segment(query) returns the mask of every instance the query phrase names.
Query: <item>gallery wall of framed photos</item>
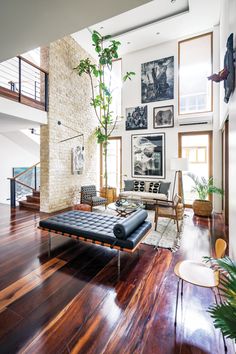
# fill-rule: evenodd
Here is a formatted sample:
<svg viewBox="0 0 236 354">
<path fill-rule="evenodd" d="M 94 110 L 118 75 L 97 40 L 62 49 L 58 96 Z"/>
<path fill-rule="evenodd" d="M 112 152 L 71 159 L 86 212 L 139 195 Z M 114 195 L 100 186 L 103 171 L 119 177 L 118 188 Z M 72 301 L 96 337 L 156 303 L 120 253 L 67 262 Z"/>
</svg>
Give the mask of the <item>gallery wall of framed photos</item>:
<svg viewBox="0 0 236 354">
<path fill-rule="evenodd" d="M 137 74 L 122 87 L 122 113 L 123 117 L 113 135 L 122 136 L 122 167 L 123 179 L 137 179 L 144 180 L 155 176 L 157 180 L 162 179 L 173 183 L 174 172 L 170 170 L 170 159 L 178 156 L 178 133 L 181 132 L 206 130 L 206 126 L 199 125 L 189 126 L 179 126 L 178 121 L 178 40 L 174 40 L 125 55 L 122 59 L 122 72 L 133 71 Z M 148 177 L 145 162 L 141 168 L 139 163 L 135 165 L 133 161 L 137 160 L 133 150 L 140 151 L 137 148 L 134 149 L 134 136 L 139 136 L 143 146 L 140 150 L 145 150 L 145 144 L 151 159 L 153 160 L 153 169 Z M 163 167 L 165 171 L 161 171 L 154 166 L 158 166 L 159 161 L 155 157 L 157 156 L 155 146 L 148 141 L 147 137 L 151 135 L 157 136 L 160 134 L 164 134 L 163 156 L 164 162 Z M 138 158 L 142 160 L 146 159 L 146 153 L 144 157 L 139 151 L 138 153 Z M 219 181 L 219 171 L 214 170 L 213 173 Z M 155 79 L 163 77 L 159 86 Z M 212 153 L 218 154 L 217 149 L 217 144 L 215 144 L 215 151 Z M 138 169 L 144 170 L 143 174 L 137 173 Z M 216 135 L 216 142 L 221 138 Z M 207 130 L 213 127 L 208 125 Z M 153 148 L 153 154 L 150 153 Z"/>
</svg>

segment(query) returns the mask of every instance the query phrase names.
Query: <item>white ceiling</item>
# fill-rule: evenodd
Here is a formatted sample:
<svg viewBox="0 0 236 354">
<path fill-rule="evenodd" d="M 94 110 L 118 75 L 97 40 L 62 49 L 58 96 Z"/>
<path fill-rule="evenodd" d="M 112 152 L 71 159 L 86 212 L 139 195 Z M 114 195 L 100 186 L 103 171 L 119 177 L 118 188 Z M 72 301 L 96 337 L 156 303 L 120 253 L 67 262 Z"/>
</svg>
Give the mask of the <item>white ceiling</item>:
<svg viewBox="0 0 236 354">
<path fill-rule="evenodd" d="M 148 2 L 149 0 L 127 0 L 123 1 L 115 0 L 101 0 L 97 1 L 91 0 L 42 0 L 38 1 L 32 0 L 1 0 L 0 5 L 0 62 L 13 57 L 18 54 L 26 52 L 39 46 L 45 45 L 64 36 L 101 21 Z"/>
<path fill-rule="evenodd" d="M 215 25 L 219 23 L 220 11 L 220 0 L 176 0 L 172 3 L 171 0 L 156 0 L 104 21 L 100 22 L 93 26 L 84 29 L 72 35 L 84 49 L 94 56 L 94 49 L 91 44 L 91 33 L 94 29 L 98 31 L 103 35 L 110 35 L 122 43 L 119 52 L 121 56 L 125 54 L 159 44 L 168 41 L 202 32 L 211 29 Z"/>
</svg>

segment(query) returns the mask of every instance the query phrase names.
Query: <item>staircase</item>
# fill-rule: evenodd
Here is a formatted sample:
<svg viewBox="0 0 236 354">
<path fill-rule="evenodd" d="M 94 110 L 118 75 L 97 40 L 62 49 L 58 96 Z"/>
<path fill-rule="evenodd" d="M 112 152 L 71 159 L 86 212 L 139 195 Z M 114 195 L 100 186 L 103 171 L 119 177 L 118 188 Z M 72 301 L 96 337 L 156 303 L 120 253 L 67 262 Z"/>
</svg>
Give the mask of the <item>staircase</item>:
<svg viewBox="0 0 236 354">
<path fill-rule="evenodd" d="M 19 201 L 19 207 L 22 208 L 28 209 L 35 210 L 39 211 L 40 209 L 40 192 L 38 191 L 32 190 L 33 194 L 32 195 L 28 195 L 26 196 L 26 200 Z"/>
<path fill-rule="evenodd" d="M 13 209 L 17 206 L 17 202 L 19 202 L 19 207 L 40 211 L 40 183 L 39 178 L 40 174 L 39 170 L 40 161 L 32 166 L 24 170 L 13 177 L 8 178 L 10 181 L 10 204 Z M 29 191 L 31 191 L 32 195 L 28 195 Z M 26 198 L 25 201 L 21 199 Z"/>
</svg>

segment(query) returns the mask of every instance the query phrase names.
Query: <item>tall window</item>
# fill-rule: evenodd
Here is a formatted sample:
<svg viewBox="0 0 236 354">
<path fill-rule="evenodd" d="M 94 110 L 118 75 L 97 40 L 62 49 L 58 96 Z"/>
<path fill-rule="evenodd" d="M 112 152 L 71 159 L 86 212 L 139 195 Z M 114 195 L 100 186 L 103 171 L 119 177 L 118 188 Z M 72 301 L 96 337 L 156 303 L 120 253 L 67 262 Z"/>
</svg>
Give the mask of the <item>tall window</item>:
<svg viewBox="0 0 236 354">
<path fill-rule="evenodd" d="M 121 75 L 122 75 L 121 69 L 122 71 L 121 64 L 122 63 L 121 59 L 117 59 L 119 60 L 114 60 L 112 64 L 112 70 L 111 72 L 107 71 L 105 74 L 105 78 L 106 84 L 110 90 L 112 94 L 112 103 L 110 107 L 111 112 L 114 119 L 118 116 L 119 117 L 121 117 L 121 95 L 122 83 L 122 79 Z"/>
<path fill-rule="evenodd" d="M 189 167 L 188 172 L 183 172 L 183 184 L 185 200 L 187 206 L 191 206 L 193 201 L 198 198 L 197 194 L 192 191 L 194 184 L 192 180 L 188 175 L 188 173 L 192 173 L 200 178 L 203 177 L 207 179 L 212 175 L 212 131 L 207 131 L 205 132 L 187 132 L 179 133 L 179 157 L 187 158 L 189 162 Z"/>
<path fill-rule="evenodd" d="M 212 74 L 212 33 L 209 33 L 179 42 L 179 114 L 185 114 L 209 112 L 212 111 L 212 83 L 206 78 Z"/>
<path fill-rule="evenodd" d="M 121 157 L 121 137 L 112 137 L 110 138 L 109 139 L 108 145 L 107 160 L 107 168 L 108 186 L 117 188 L 118 193 L 121 187 L 121 162 L 122 164 Z M 100 153 L 101 155 L 100 164 L 101 175 L 100 184 L 102 188 L 105 184 L 104 177 L 104 158 L 102 146 L 101 145 Z"/>
</svg>

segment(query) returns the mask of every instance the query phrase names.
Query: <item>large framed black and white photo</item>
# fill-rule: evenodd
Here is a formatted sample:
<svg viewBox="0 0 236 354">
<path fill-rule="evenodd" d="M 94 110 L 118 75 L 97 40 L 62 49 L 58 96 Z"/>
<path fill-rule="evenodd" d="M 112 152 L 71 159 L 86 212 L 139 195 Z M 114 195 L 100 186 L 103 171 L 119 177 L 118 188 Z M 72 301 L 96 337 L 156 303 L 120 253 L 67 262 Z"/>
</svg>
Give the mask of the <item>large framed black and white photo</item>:
<svg viewBox="0 0 236 354">
<path fill-rule="evenodd" d="M 156 134 L 139 134 L 131 136 L 131 151 L 132 177 L 148 177 L 165 178 L 165 133 L 158 133 Z"/>
<path fill-rule="evenodd" d="M 126 111 L 126 130 L 130 130 L 147 129 L 148 127 L 147 109 L 147 105 L 143 106 L 139 106 L 131 108 L 127 108 Z"/>
<path fill-rule="evenodd" d="M 146 103 L 158 101 L 169 100 L 174 98 L 174 56 L 168 57 L 145 63 L 141 64 L 141 102 Z"/>
<path fill-rule="evenodd" d="M 168 105 L 170 106 L 154 107 L 153 110 L 153 127 L 154 129 L 165 128 L 174 127 L 174 106 L 172 105 Z"/>
</svg>

